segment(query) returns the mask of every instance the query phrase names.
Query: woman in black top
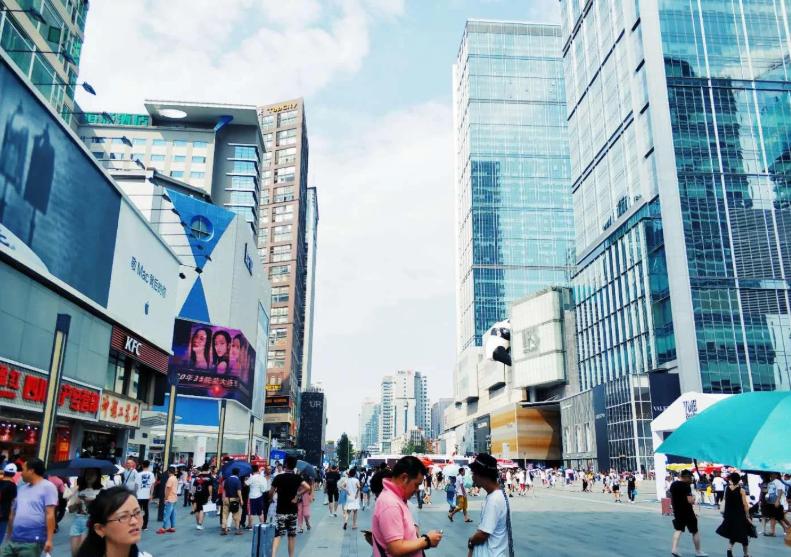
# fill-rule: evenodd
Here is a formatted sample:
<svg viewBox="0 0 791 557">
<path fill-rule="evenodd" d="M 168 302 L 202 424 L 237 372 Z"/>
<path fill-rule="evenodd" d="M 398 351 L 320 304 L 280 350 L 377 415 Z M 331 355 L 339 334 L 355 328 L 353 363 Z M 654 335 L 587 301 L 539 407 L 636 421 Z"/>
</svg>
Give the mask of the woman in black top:
<svg viewBox="0 0 791 557">
<path fill-rule="evenodd" d="M 729 540 L 727 556 L 732 557 L 732 550 L 735 543 L 742 544 L 745 557 L 748 557 L 748 546 L 752 528 L 752 524 L 749 518 L 749 501 L 745 492 L 741 487 L 741 479 L 738 473 L 731 473 L 728 477 L 728 486 L 725 491 L 724 501 L 723 522 L 717 529 L 716 533 Z"/>
</svg>

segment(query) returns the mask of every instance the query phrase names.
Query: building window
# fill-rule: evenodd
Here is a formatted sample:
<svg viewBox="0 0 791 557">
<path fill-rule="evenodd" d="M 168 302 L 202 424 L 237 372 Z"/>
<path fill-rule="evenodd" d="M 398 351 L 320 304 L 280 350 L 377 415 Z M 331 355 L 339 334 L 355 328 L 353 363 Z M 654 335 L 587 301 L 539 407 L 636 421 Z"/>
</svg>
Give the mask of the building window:
<svg viewBox="0 0 791 557">
<path fill-rule="evenodd" d="M 286 363 L 286 350 L 272 350 L 268 351 L 267 364 L 267 368 L 281 368 L 285 367 Z"/>
<path fill-rule="evenodd" d="M 234 153 L 232 158 L 257 162 L 258 160 L 257 149 L 252 146 L 240 146 L 236 145 L 238 146 L 234 146 Z"/>
<path fill-rule="evenodd" d="M 196 172 L 194 171 L 190 173 L 191 178 L 198 179 L 203 179 L 205 176 L 205 172 L 199 171 L 201 172 Z"/>
<path fill-rule="evenodd" d="M 115 137 L 111 139 L 112 144 L 119 145 L 123 145 L 124 143 L 123 139 L 120 137 Z"/>
<path fill-rule="evenodd" d="M 192 164 L 205 164 L 206 162 L 206 157 L 204 156 L 193 156 L 191 160 Z"/>
<path fill-rule="evenodd" d="M 208 144 L 207 142 L 203 141 L 193 141 L 192 146 L 193 144 L 193 149 L 203 149 L 207 148 Z"/>
<path fill-rule="evenodd" d="M 256 191 L 256 182 L 254 177 L 250 176 L 231 176 L 231 182 L 230 189 L 242 191 Z"/>
<path fill-rule="evenodd" d="M 286 265 L 275 265 L 270 268 L 270 282 L 273 284 L 287 282 L 289 278 L 290 274 L 291 268 L 290 264 Z"/>
<path fill-rule="evenodd" d="M 270 133 L 263 134 L 263 142 L 265 149 L 269 150 L 273 145 L 274 133 L 270 132 Z"/>
<path fill-rule="evenodd" d="M 288 303 L 289 299 L 289 286 L 280 286 L 278 287 L 272 287 L 271 302 L 274 306 L 274 304 Z"/>
<path fill-rule="evenodd" d="M 281 205 L 273 208 L 273 222 L 277 223 L 284 222 L 288 222 L 293 220 L 293 213 L 294 205 Z"/>
<path fill-rule="evenodd" d="M 192 234 L 199 240 L 205 241 L 211 238 L 213 234 L 213 227 L 210 221 L 205 217 L 201 215 L 197 215 L 192 220 L 190 226 Z"/>
<path fill-rule="evenodd" d="M 274 200 L 277 204 L 277 202 L 283 202 L 292 201 L 294 198 L 294 190 L 293 186 L 282 186 L 280 187 L 276 187 L 274 191 Z"/>
<path fill-rule="evenodd" d="M 167 145 L 167 141 L 162 139 L 154 139 L 152 143 L 154 147 L 155 146 L 165 146 Z"/>
<path fill-rule="evenodd" d="M 178 178 L 183 178 L 184 176 L 184 171 L 171 171 L 170 174 L 171 177 Z"/>
<path fill-rule="evenodd" d="M 153 162 L 160 162 L 165 160 L 165 156 L 164 155 L 160 155 L 154 154 L 155 155 L 151 155 L 150 160 Z"/>
<path fill-rule="evenodd" d="M 289 148 L 278 150 L 276 153 L 276 164 L 281 165 L 294 163 L 296 159 L 296 147 L 289 147 Z"/>
<path fill-rule="evenodd" d="M 295 169 L 294 165 L 289 167 L 282 168 L 275 170 L 275 183 L 286 183 L 293 182 L 295 178 Z"/>
<path fill-rule="evenodd" d="M 272 240 L 274 242 L 280 242 L 291 241 L 292 229 L 291 223 L 286 225 L 281 225 L 273 227 Z"/>
<path fill-rule="evenodd" d="M 261 117 L 260 122 L 262 129 L 267 129 L 275 127 L 275 115 L 266 115 Z"/>
<path fill-rule="evenodd" d="M 182 155 L 176 155 L 174 156 L 173 157 L 173 162 L 185 162 L 186 160 L 186 156 Z"/>
<path fill-rule="evenodd" d="M 238 191 L 231 191 L 228 204 L 237 206 L 256 207 L 256 201 L 254 192 Z"/>
<path fill-rule="evenodd" d="M 188 144 L 188 142 L 184 140 L 174 140 L 173 142 L 173 146 L 176 147 L 181 147 L 186 148 Z"/>
<path fill-rule="evenodd" d="M 296 144 L 296 129 L 288 129 L 288 130 L 277 131 L 277 145 L 279 146 L 292 145 Z"/>
<path fill-rule="evenodd" d="M 277 307 L 271 309 L 271 324 L 284 324 L 288 322 L 288 307 Z"/>
<path fill-rule="evenodd" d="M 270 262 L 281 262 L 288 261 L 292 258 L 291 253 L 291 244 L 285 244 L 283 245 L 277 245 L 270 248 Z"/>
<path fill-rule="evenodd" d="M 147 143 L 147 139 L 145 138 L 132 138 L 132 141 L 133 145 L 137 146 L 142 145 L 146 145 Z"/>
<path fill-rule="evenodd" d="M 270 329 L 269 338 L 269 342 L 270 346 L 276 345 L 286 340 L 288 333 L 288 328 L 274 328 Z"/>
<path fill-rule="evenodd" d="M 295 124 L 297 120 L 298 110 L 290 110 L 288 111 L 284 111 L 279 114 L 279 127 L 283 127 Z"/>
<path fill-rule="evenodd" d="M 257 167 L 256 163 L 252 162 L 244 161 L 233 161 L 233 168 L 232 172 L 235 174 L 257 175 Z"/>
</svg>

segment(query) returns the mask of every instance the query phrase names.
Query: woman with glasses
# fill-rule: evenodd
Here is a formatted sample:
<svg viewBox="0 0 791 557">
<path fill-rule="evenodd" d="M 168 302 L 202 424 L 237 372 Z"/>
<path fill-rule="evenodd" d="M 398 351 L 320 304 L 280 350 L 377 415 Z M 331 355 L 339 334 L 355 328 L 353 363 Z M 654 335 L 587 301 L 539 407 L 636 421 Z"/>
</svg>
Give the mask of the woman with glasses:
<svg viewBox="0 0 791 557">
<path fill-rule="evenodd" d="M 77 553 L 77 557 L 151 557 L 146 553 L 139 551 L 136 544 L 141 539 L 142 511 L 135 496 L 123 486 L 117 486 L 100 492 L 89 506 L 88 534 Z"/>
</svg>

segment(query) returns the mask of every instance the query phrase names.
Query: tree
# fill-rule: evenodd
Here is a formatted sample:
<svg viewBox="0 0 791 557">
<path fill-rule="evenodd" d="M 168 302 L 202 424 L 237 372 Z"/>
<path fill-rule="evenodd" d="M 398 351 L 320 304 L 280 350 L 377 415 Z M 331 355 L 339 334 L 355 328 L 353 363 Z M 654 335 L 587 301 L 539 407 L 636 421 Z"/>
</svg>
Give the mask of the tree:
<svg viewBox="0 0 791 557">
<path fill-rule="evenodd" d="M 425 440 L 421 439 L 418 443 L 414 443 L 410 441 L 405 444 L 402 450 L 402 455 L 406 456 L 414 454 L 414 453 L 423 454 L 427 453 L 427 449 Z"/>
<path fill-rule="evenodd" d="M 350 462 L 354 456 L 354 450 L 351 442 L 346 433 L 343 433 L 338 441 L 336 445 L 336 456 L 340 468 L 345 469 L 349 467 Z"/>
</svg>

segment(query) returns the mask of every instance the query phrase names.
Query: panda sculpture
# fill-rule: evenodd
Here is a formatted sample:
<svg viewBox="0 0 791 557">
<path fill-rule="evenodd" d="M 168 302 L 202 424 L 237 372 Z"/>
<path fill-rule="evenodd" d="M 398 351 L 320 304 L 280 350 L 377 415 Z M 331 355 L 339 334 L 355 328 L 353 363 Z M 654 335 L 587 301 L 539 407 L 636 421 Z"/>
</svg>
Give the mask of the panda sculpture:
<svg viewBox="0 0 791 557">
<path fill-rule="evenodd" d="M 511 367 L 511 351 L 510 344 L 511 328 L 510 321 L 506 320 L 495 323 L 484 335 L 483 338 L 484 349 L 486 358 L 490 360 L 496 361 Z"/>
</svg>

